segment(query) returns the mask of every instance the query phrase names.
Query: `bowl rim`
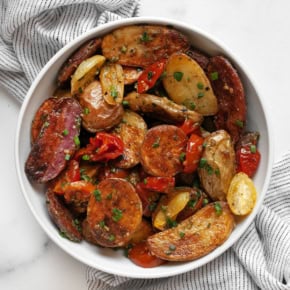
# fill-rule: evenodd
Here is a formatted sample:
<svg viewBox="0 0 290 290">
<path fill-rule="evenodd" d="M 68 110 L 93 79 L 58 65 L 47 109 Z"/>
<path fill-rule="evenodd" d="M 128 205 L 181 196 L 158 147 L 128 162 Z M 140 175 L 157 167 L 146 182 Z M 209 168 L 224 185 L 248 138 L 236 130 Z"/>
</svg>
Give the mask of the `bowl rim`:
<svg viewBox="0 0 290 290">
<path fill-rule="evenodd" d="M 46 64 L 37 75 L 30 87 L 26 95 L 23 103 L 21 107 L 17 122 L 15 144 L 14 143 L 15 162 L 18 180 L 20 185 L 21 191 L 29 207 L 35 218 L 50 239 L 68 254 L 77 260 L 91 267 L 111 274 L 133 278 L 141 278 L 146 279 L 167 277 L 181 274 L 200 267 L 212 261 L 222 254 L 241 238 L 242 235 L 253 221 L 261 207 L 264 200 L 271 176 L 272 170 L 274 146 L 273 141 L 268 138 L 268 161 L 264 183 L 260 194 L 263 194 L 259 201 L 250 215 L 243 224 L 240 230 L 232 240 L 225 243 L 218 247 L 219 251 L 214 251 L 203 257 L 189 263 L 187 267 L 174 269 L 174 266 L 166 273 L 158 273 L 158 270 L 149 276 L 145 274 L 135 273 L 124 273 L 121 268 L 119 271 L 113 271 L 101 265 L 97 266 L 84 259 L 68 249 L 54 236 L 39 217 L 30 200 L 23 181 L 20 166 L 19 145 L 19 140 L 22 121 L 31 98 L 35 89 L 53 63 L 54 63 L 70 48 L 81 43 L 86 39 L 93 37 L 97 34 L 105 34 L 101 32 L 109 28 L 110 31 L 120 26 L 147 23 L 152 24 L 169 25 L 186 30 L 189 30 L 197 34 L 221 48 L 243 71 L 249 80 L 256 92 L 257 97 L 262 109 L 265 116 L 266 123 L 265 124 L 268 136 L 273 136 L 273 129 L 272 131 L 266 102 L 262 102 L 260 91 L 254 79 L 244 63 L 222 42 L 207 32 L 194 25 L 168 18 L 158 17 L 132 17 L 111 22 L 98 26 L 82 34 L 61 48 Z M 210 259 L 205 258 L 210 255 Z"/>
</svg>

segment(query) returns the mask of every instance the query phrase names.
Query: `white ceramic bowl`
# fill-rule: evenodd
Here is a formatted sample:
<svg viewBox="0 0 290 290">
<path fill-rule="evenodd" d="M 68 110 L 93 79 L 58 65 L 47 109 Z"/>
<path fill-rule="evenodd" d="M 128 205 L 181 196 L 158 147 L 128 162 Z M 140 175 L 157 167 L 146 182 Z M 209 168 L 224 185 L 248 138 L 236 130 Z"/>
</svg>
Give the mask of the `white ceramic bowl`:
<svg viewBox="0 0 290 290">
<path fill-rule="evenodd" d="M 256 215 L 263 201 L 270 177 L 272 162 L 272 143 L 268 120 L 263 103 L 263 99 L 259 94 L 249 73 L 241 63 L 228 49 L 206 33 L 182 23 L 166 19 L 146 18 L 132 18 L 103 25 L 92 30 L 79 37 L 60 50 L 45 66 L 35 80 L 28 92 L 20 112 L 16 140 L 16 165 L 22 191 L 30 208 L 38 222 L 51 239 L 66 252 L 80 261 L 99 270 L 118 275 L 137 278 L 153 278 L 173 276 L 199 267 L 219 256 L 236 242 L 245 231 Z M 248 129 L 259 131 L 261 135 L 259 147 L 262 157 L 258 171 L 255 176 L 254 182 L 258 192 L 258 198 L 255 208 L 249 216 L 238 224 L 227 241 L 208 255 L 194 261 L 181 263 L 168 263 L 155 268 L 142 268 L 135 265 L 123 255 L 123 251 L 117 251 L 96 247 L 85 242 L 75 243 L 61 237 L 57 229 L 49 218 L 46 208 L 43 187 L 29 182 L 24 171 L 24 165 L 30 150 L 30 128 L 33 117 L 37 109 L 46 98 L 50 97 L 55 88 L 56 75 L 61 66 L 74 50 L 78 48 L 81 44 L 94 37 L 104 35 L 116 28 L 137 23 L 145 23 L 167 25 L 171 25 L 187 35 L 194 46 L 210 55 L 222 54 L 228 57 L 237 69 L 244 85 L 248 104 Z"/>
</svg>

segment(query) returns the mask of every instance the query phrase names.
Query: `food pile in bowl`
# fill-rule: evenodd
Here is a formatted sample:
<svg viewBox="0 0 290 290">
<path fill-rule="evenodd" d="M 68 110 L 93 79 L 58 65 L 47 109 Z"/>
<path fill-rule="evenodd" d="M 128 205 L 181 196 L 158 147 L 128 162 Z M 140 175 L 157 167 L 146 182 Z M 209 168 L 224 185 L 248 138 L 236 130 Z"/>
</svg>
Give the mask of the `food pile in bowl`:
<svg viewBox="0 0 290 290">
<path fill-rule="evenodd" d="M 25 173 L 31 182 L 45 184 L 46 205 L 48 213 L 62 236 L 74 242 L 86 241 L 99 247 L 124 249 L 130 260 L 142 267 L 154 267 L 170 261 L 190 261 L 207 255 L 227 240 L 235 226 L 235 218 L 247 216 L 255 206 L 257 193 L 252 179 L 261 160 L 258 146 L 259 132 L 247 131 L 247 107 L 243 84 L 238 73 L 229 60 L 221 55 L 207 55 L 193 46 L 185 34 L 174 28 L 162 25 L 137 24 L 117 28 L 101 37 L 94 38 L 85 43 L 70 56 L 59 71 L 54 95 L 43 102 L 35 114 L 31 127 L 31 150 L 25 164 Z"/>
</svg>

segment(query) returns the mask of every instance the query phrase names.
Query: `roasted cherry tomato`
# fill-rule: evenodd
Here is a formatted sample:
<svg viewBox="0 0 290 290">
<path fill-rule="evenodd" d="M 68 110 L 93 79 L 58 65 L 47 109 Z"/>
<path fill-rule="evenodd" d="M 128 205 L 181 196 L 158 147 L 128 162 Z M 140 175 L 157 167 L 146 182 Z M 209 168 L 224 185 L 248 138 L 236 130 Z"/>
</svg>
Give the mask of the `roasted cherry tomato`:
<svg viewBox="0 0 290 290">
<path fill-rule="evenodd" d="M 193 132 L 197 134 L 197 135 L 201 135 L 200 128 L 200 126 L 192 120 L 190 119 L 185 119 L 185 121 L 178 127 L 183 130 L 186 135 L 189 135 L 193 133 Z"/>
<path fill-rule="evenodd" d="M 140 198 L 141 202 L 142 202 L 143 216 L 150 217 L 155 209 L 157 205 L 157 201 L 159 198 L 159 193 L 152 191 L 149 190 L 142 187 L 142 182 L 138 183 L 137 184 L 135 187 L 137 193 Z"/>
<path fill-rule="evenodd" d="M 150 268 L 158 266 L 164 263 L 165 263 L 165 261 L 151 254 L 146 243 L 146 241 L 135 244 L 128 252 L 128 256 L 131 261 L 137 265 L 146 268 Z"/>
<path fill-rule="evenodd" d="M 174 188 L 175 184 L 175 178 L 173 177 L 159 177 L 147 176 L 143 181 L 143 183 L 140 183 L 141 187 L 148 190 L 160 192 L 164 193 L 168 193 Z"/>
<path fill-rule="evenodd" d="M 137 86 L 137 92 L 139 93 L 143 93 L 145 92 L 154 86 L 156 82 L 163 72 L 165 67 L 166 61 L 165 59 L 162 59 L 148 66 L 142 73 L 139 77 L 138 79 Z"/>
<path fill-rule="evenodd" d="M 54 179 L 56 180 L 52 182 L 52 189 L 54 193 L 60 194 L 64 194 L 64 186 L 72 182 L 79 181 L 81 178 L 79 164 L 79 162 L 75 160 L 70 160 L 67 167 L 58 178 Z"/>
<path fill-rule="evenodd" d="M 186 173 L 192 173 L 197 169 L 202 153 L 204 139 L 198 135 L 196 134 L 191 134 L 191 135 L 188 141 L 185 156 L 185 161 L 183 162 L 184 170 L 182 170 Z"/>
<path fill-rule="evenodd" d="M 118 157 L 123 153 L 124 149 L 124 145 L 121 139 L 117 136 L 108 133 L 102 132 L 98 132 L 95 137 L 90 138 L 90 142 L 85 148 L 81 148 L 76 154 L 75 159 L 82 158 L 83 160 L 96 161 L 101 161 L 106 162 L 110 160 L 114 159 Z"/>
<path fill-rule="evenodd" d="M 248 145 L 244 146 L 241 146 L 236 153 L 237 165 L 238 163 L 237 172 L 242 172 L 246 173 L 249 177 L 252 177 L 255 173 L 258 167 L 260 160 L 261 156 L 260 153 L 257 148 L 256 145 Z"/>
</svg>

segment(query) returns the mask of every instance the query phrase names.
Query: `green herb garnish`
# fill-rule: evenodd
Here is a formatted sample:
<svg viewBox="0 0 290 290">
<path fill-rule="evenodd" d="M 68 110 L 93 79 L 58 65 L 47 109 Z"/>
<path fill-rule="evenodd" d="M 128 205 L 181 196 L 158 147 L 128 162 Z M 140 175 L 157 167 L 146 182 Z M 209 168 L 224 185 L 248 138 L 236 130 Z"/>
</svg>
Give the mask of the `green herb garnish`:
<svg viewBox="0 0 290 290">
<path fill-rule="evenodd" d="M 174 72 L 173 75 L 175 80 L 177 81 L 181 81 L 183 77 L 183 72 Z"/>
</svg>

